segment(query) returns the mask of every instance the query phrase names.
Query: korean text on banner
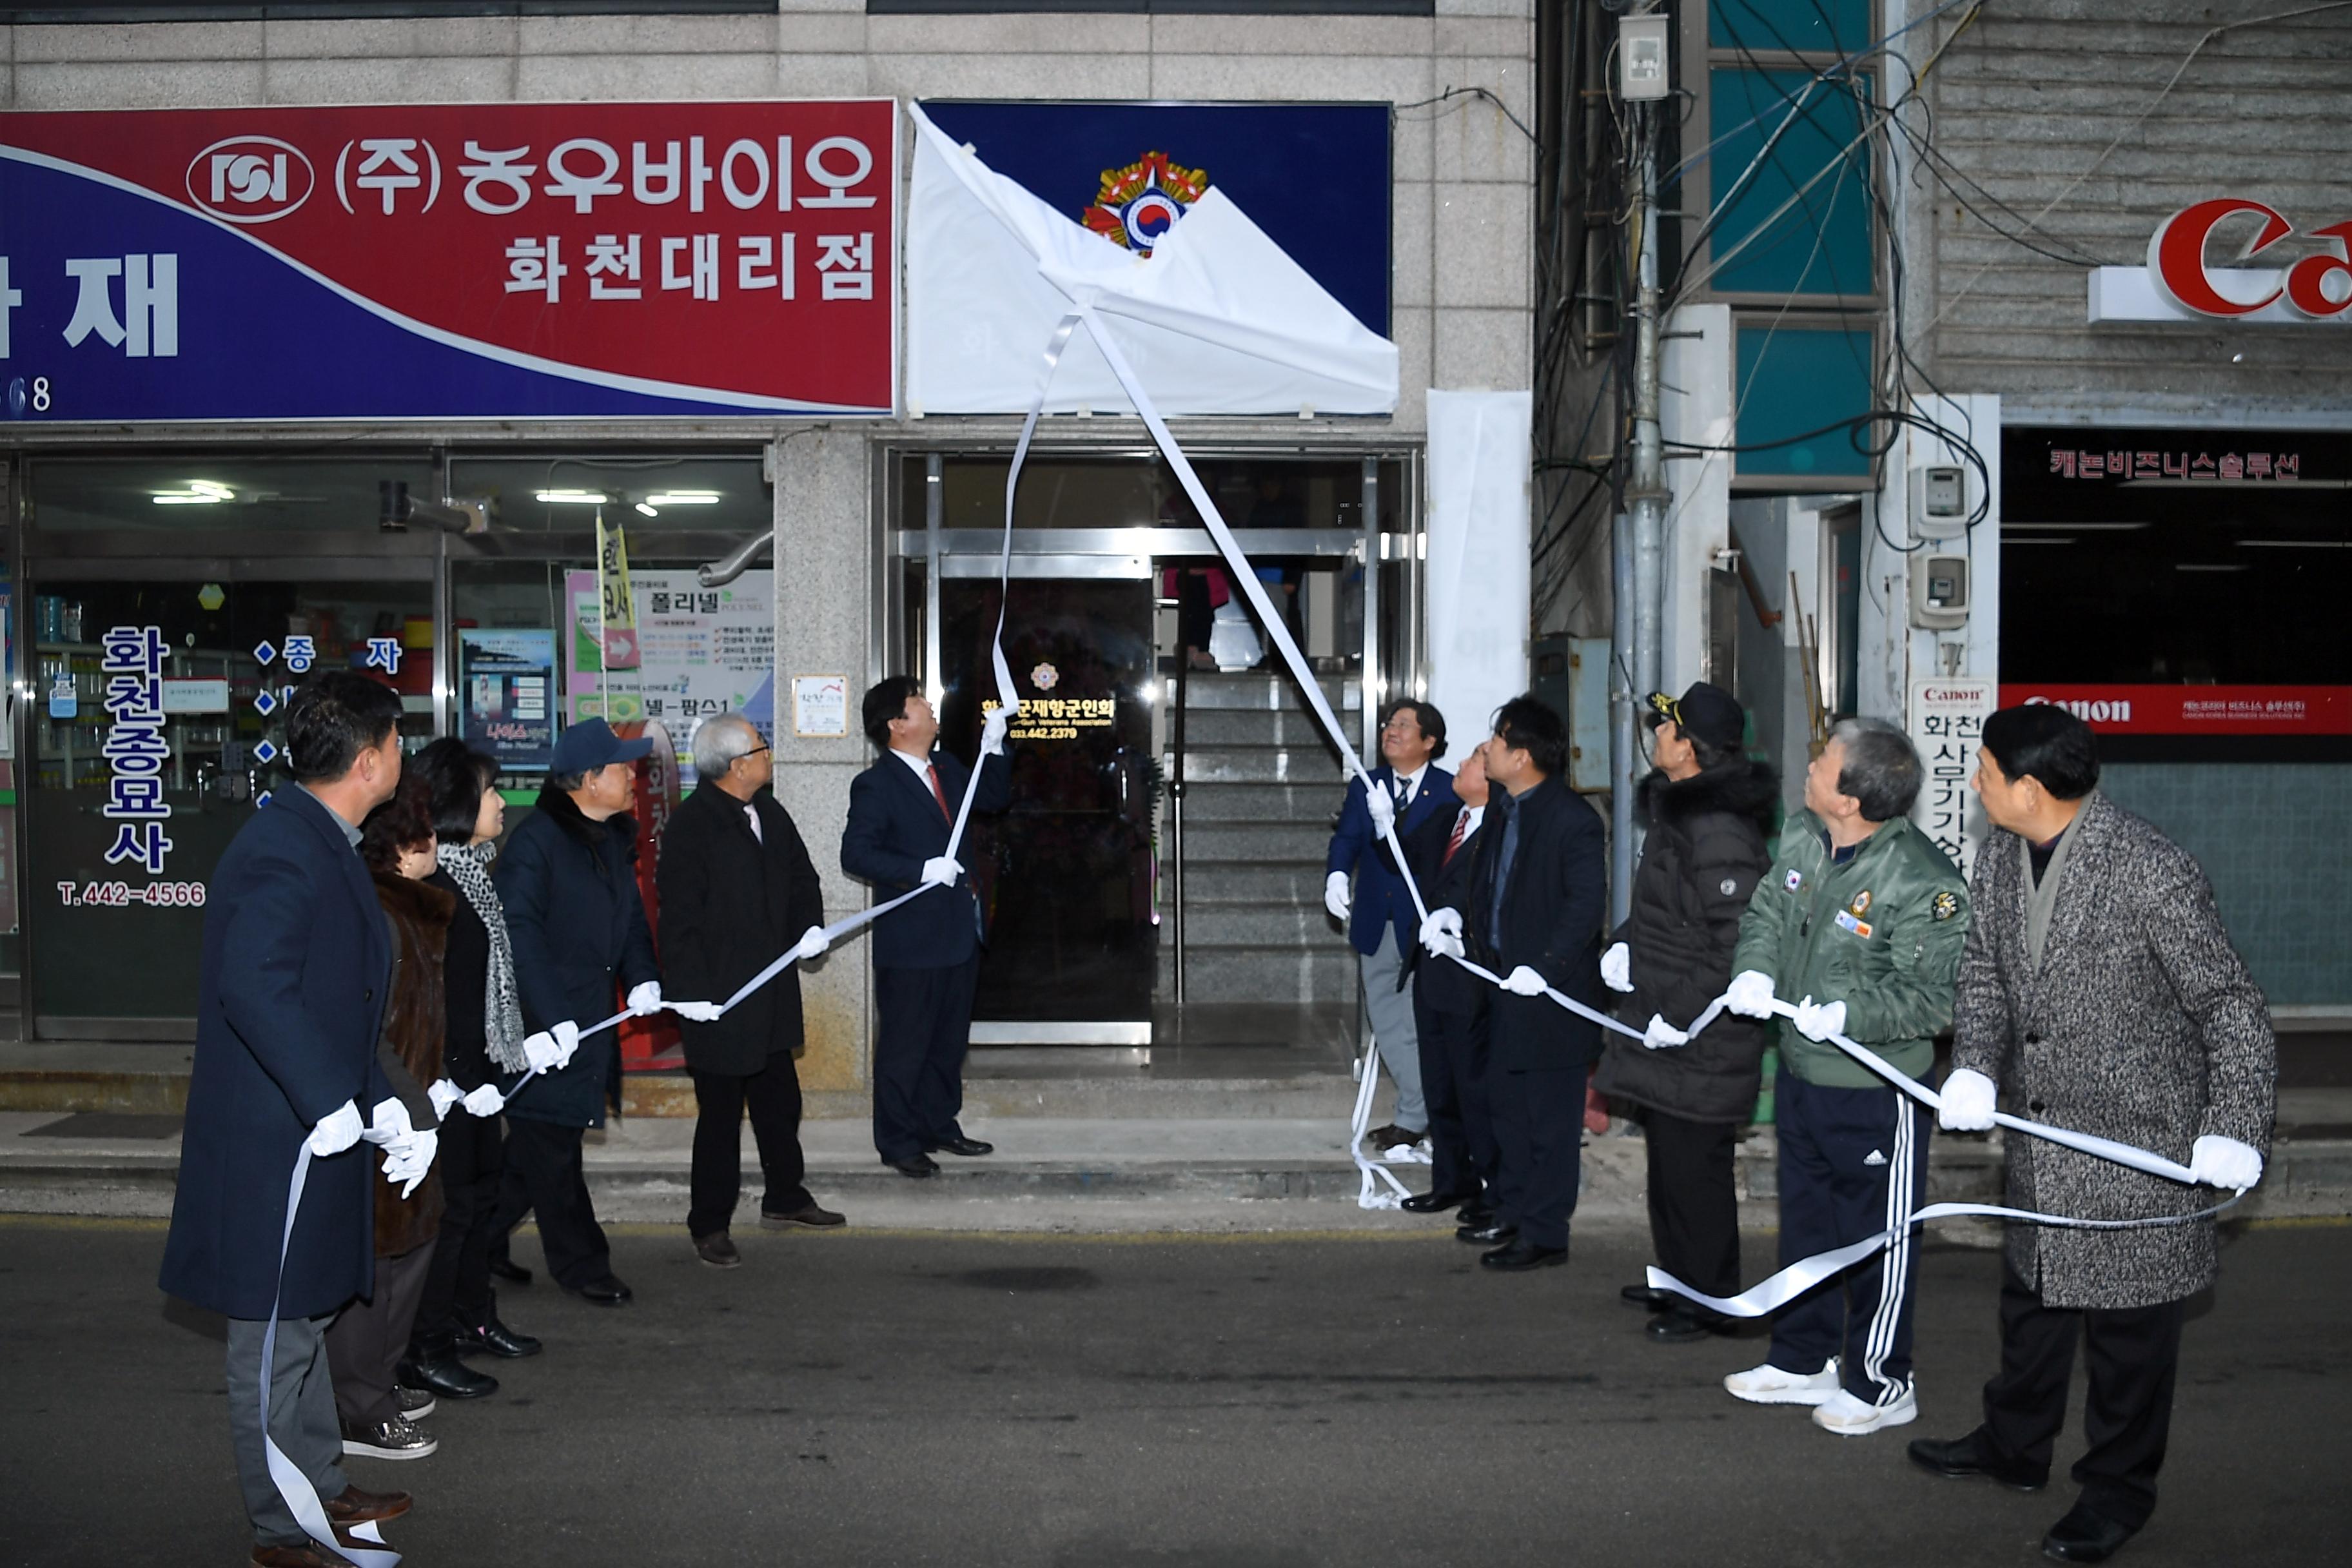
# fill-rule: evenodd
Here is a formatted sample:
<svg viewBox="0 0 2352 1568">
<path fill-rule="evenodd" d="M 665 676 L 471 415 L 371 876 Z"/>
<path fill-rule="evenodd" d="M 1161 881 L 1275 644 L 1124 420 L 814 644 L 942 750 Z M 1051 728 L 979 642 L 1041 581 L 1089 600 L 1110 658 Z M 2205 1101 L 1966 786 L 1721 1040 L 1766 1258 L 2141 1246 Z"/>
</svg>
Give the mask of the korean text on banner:
<svg viewBox="0 0 2352 1568">
<path fill-rule="evenodd" d="M 1986 837 L 1987 827 L 1981 809 L 1968 784 L 1976 765 L 1984 723 L 1999 705 L 1995 682 L 1979 679 L 1943 679 L 1911 682 L 1907 730 L 1926 768 L 1922 789 L 1913 813 L 1914 821 L 1967 877 L 1971 872 L 1974 854 Z"/>
<path fill-rule="evenodd" d="M 23 421 L 705 416 L 714 414 L 890 414 L 894 402 L 897 109 L 890 99 L 830 101 L 416 105 L 16 113 L 0 127 L 0 207 L 10 218 L 0 275 L 0 376 L 7 418 Z"/>
<path fill-rule="evenodd" d="M 597 578 L 599 595 L 598 631 L 604 669 L 609 672 L 640 668 L 635 603 L 631 589 L 625 528 L 615 525 L 608 528 L 600 509 L 595 524 L 598 563 Z"/>
</svg>

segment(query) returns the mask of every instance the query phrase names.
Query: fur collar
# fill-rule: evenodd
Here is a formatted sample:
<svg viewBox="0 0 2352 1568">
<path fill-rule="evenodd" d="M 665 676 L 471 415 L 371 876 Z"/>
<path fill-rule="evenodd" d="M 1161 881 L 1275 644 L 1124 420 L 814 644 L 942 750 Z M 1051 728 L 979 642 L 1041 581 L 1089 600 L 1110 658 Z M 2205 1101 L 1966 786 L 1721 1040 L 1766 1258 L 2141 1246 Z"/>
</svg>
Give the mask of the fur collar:
<svg viewBox="0 0 2352 1568">
<path fill-rule="evenodd" d="M 567 792 L 544 787 L 536 798 L 535 810 L 546 813 L 569 837 L 593 848 L 602 844 L 608 836 L 618 836 L 625 848 L 634 843 L 637 827 L 633 817 L 624 812 L 600 823 L 587 818 Z"/>
<path fill-rule="evenodd" d="M 1749 818 L 1769 828 L 1780 789 L 1772 770 L 1743 755 L 1730 758 L 1682 781 L 1672 781 L 1662 771 L 1653 770 L 1640 784 L 1636 803 L 1645 822 L 1659 824 L 1681 821 L 1705 813 L 1721 813 Z"/>
<path fill-rule="evenodd" d="M 403 877 L 394 872 L 373 871 L 372 876 L 379 900 L 388 913 L 424 924 L 429 928 L 446 929 L 454 915 L 456 896 L 425 880 Z"/>
</svg>

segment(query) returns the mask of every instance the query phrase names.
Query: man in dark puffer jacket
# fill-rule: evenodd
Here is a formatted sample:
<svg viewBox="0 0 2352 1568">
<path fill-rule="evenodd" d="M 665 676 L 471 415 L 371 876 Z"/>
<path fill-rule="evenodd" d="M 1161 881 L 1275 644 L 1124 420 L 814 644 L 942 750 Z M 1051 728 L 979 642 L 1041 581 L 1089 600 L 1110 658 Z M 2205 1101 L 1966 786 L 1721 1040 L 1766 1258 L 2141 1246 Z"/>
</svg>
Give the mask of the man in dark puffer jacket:
<svg viewBox="0 0 2352 1568">
<path fill-rule="evenodd" d="M 1649 1210 L 1658 1266 L 1709 1295 L 1730 1296 L 1739 1289 L 1739 1255 L 1733 1162 L 1736 1137 L 1757 1104 L 1767 1031 L 1760 1021 L 1727 1012 L 1693 1037 L 1683 1031 L 1728 984 L 1743 911 L 1770 862 L 1764 845 L 1779 789 L 1772 773 L 1741 752 L 1746 714 L 1721 689 L 1701 681 L 1676 700 L 1661 692 L 1648 699 L 1654 764 L 1636 797 L 1648 831 L 1627 918 L 1602 962 L 1603 979 L 1625 996 L 1617 1015 L 1648 1028 L 1641 1042 L 1612 1034 L 1594 1081 L 1599 1091 L 1640 1106 L 1645 1132 Z M 1681 1298 L 1636 1284 L 1622 1292 L 1630 1304 L 1659 1310 L 1645 1331 L 1655 1341 L 1675 1342 L 1703 1338 L 1713 1325 L 1713 1315 Z"/>
</svg>

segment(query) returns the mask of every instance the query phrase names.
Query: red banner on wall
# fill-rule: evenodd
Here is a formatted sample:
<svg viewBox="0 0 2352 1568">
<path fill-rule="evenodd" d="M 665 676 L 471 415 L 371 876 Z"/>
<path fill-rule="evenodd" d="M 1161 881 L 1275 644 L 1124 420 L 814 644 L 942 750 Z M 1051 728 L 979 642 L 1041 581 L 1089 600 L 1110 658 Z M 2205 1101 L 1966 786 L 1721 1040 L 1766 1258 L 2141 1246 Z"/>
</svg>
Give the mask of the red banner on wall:
<svg viewBox="0 0 2352 1568">
<path fill-rule="evenodd" d="M 894 404 L 897 110 L 892 100 L 424 105 L 32 113 L 0 115 L 0 376 L 25 380 L 10 411 L 16 419 L 184 419 L 807 412 L 890 413 Z"/>
<path fill-rule="evenodd" d="M 2100 732 L 2133 735 L 2207 736 L 2352 736 L 2352 686 L 2226 686 L 2160 684 L 2005 684 L 2000 689 L 2002 707 L 2049 702 L 2067 708 Z"/>
</svg>

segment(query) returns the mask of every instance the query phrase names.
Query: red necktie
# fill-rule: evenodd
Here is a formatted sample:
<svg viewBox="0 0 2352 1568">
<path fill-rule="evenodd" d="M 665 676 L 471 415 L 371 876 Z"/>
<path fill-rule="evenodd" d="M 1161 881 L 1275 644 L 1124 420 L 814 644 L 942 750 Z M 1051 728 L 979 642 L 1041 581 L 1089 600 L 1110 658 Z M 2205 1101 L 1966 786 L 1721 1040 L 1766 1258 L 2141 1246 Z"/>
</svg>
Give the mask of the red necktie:
<svg viewBox="0 0 2352 1568">
<path fill-rule="evenodd" d="M 952 816 L 947 805 L 935 766 L 927 763 L 926 771 L 931 792 L 944 819 L 952 823 Z"/>
<path fill-rule="evenodd" d="M 1465 806 L 1461 809 L 1441 862 L 1441 870 L 1448 866 L 1461 847 L 1465 838 L 1470 818 L 1470 809 Z"/>
</svg>

